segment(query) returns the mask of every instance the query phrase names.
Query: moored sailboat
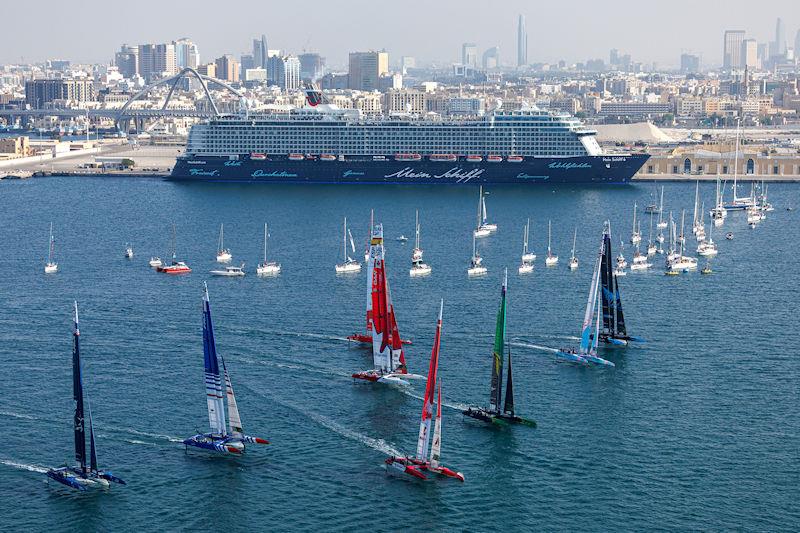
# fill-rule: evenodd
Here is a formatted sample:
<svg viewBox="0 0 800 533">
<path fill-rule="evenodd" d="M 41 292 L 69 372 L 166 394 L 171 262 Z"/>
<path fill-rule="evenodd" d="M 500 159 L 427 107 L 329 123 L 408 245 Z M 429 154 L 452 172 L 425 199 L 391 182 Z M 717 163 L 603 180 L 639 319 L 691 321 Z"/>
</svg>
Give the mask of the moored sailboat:
<svg viewBox="0 0 800 533">
<path fill-rule="evenodd" d="M 549 267 L 554 266 L 558 264 L 558 256 L 552 253 L 551 248 L 551 220 L 548 220 L 548 239 L 547 256 L 545 260 L 545 265 Z"/>
<path fill-rule="evenodd" d="M 217 353 L 210 309 L 210 303 L 206 282 L 203 286 L 203 343 L 206 395 L 210 429 L 209 433 L 194 435 L 182 441 L 186 448 L 192 447 L 203 451 L 237 455 L 243 454 L 248 443 L 269 444 L 268 440 L 244 434 L 232 383 L 222 355 Z M 225 396 L 227 400 L 227 418 L 219 366 L 221 360 L 225 386 Z"/>
<path fill-rule="evenodd" d="M 218 249 L 216 257 L 216 261 L 222 263 L 226 263 L 232 261 L 232 255 L 229 249 L 225 248 L 224 243 L 224 228 L 222 223 L 220 227 Z"/>
<path fill-rule="evenodd" d="M 50 232 L 48 252 L 48 259 L 45 264 L 44 271 L 47 274 L 56 273 L 58 270 L 58 264 L 54 258 L 55 251 L 54 250 L 55 242 L 53 234 L 53 224 L 51 221 L 50 228 Z"/>
<path fill-rule="evenodd" d="M 347 227 L 347 218 L 344 216 L 343 227 L 343 237 L 342 244 L 343 262 L 336 265 L 335 270 L 337 274 L 359 273 L 362 267 L 358 261 L 350 257 L 347 250 L 347 244 L 348 234 L 351 238 L 351 247 L 354 254 L 355 252 L 355 248 L 354 243 Z"/>
<path fill-rule="evenodd" d="M 177 260 L 176 249 L 176 232 L 175 223 L 172 226 L 172 242 L 171 240 L 172 248 L 172 261 L 170 265 L 165 266 L 162 264 L 156 267 L 156 271 L 173 275 L 190 273 L 191 269 L 185 262 Z"/>
<path fill-rule="evenodd" d="M 482 184 L 479 189 L 479 199 L 477 211 L 477 216 L 476 227 L 473 231 L 473 235 L 478 238 L 489 236 L 492 233 L 497 230 L 496 224 L 489 224 L 487 221 L 487 217 L 485 201 Z"/>
<path fill-rule="evenodd" d="M 429 474 L 456 479 L 463 482 L 465 477 L 460 473 L 440 464 L 441 451 L 442 411 L 441 403 L 442 399 L 441 382 L 437 379 L 439 362 L 443 304 L 442 300 L 440 307 L 436 330 L 429 366 L 423 403 L 416 455 L 412 457 L 406 456 L 391 456 L 385 460 L 387 472 L 403 475 L 408 475 L 421 480 L 427 480 Z M 437 405 L 432 444 L 431 442 L 431 424 L 433 417 L 433 409 L 434 399 Z"/>
<path fill-rule="evenodd" d="M 264 223 L 264 238 L 263 261 L 257 265 L 256 273 L 260 276 L 273 276 L 278 275 L 281 271 L 281 265 L 276 262 L 267 260 L 267 242 L 269 235 L 267 223 Z"/>
<path fill-rule="evenodd" d="M 415 246 L 412 252 L 412 265 L 409 273 L 411 277 L 416 277 L 429 275 L 433 269 L 423 261 L 423 251 L 420 245 L 420 227 L 418 209 L 415 216 Z"/>
<path fill-rule="evenodd" d="M 506 303 L 508 279 L 506 270 L 501 290 L 501 300 L 497 315 L 494 344 L 492 352 L 492 368 L 490 386 L 490 399 L 488 408 L 476 407 L 471 407 L 464 411 L 463 414 L 475 419 L 490 423 L 498 424 L 517 423 L 536 427 L 535 421 L 516 416 L 513 390 L 512 363 L 510 345 L 507 341 L 506 336 L 507 307 Z M 504 347 L 508 350 L 508 367 L 504 403 L 502 399 L 503 363 Z"/>
<path fill-rule="evenodd" d="M 571 251 L 571 256 L 567 267 L 571 270 L 575 270 L 579 267 L 579 262 L 575 254 L 576 246 L 577 232 L 577 228 L 576 226 L 574 233 L 572 250 Z"/>
<path fill-rule="evenodd" d="M 468 276 L 471 277 L 482 276 L 487 274 L 488 270 L 482 263 L 483 259 L 478 252 L 476 246 L 476 236 L 473 232 L 472 249 L 472 255 L 467 272 Z"/>
<path fill-rule="evenodd" d="M 534 264 L 536 257 L 535 253 L 529 252 L 529 236 L 530 220 L 528 217 L 526 224 L 523 229 L 523 250 L 521 258 L 521 263 L 518 269 L 518 274 L 525 274 L 533 272 Z"/>
<path fill-rule="evenodd" d="M 92 488 L 108 488 L 111 482 L 125 485 L 125 481 L 109 472 L 99 469 L 96 450 L 96 444 L 91 411 L 88 396 L 85 392 L 82 377 L 80 343 L 80 336 L 77 301 L 74 306 L 72 371 L 73 375 L 73 397 L 75 404 L 73 422 L 75 457 L 78 466 L 65 466 L 58 468 L 48 469 L 46 473 L 47 477 L 63 485 L 83 491 Z M 88 420 L 88 425 L 90 447 L 87 466 L 86 433 L 86 424 Z"/>
</svg>

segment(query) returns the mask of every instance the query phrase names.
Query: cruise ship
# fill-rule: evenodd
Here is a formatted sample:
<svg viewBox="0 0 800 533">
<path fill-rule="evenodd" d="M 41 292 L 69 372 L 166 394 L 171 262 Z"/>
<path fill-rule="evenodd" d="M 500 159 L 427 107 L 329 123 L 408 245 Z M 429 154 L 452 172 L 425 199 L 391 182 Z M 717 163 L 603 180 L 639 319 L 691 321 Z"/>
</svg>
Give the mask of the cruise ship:
<svg viewBox="0 0 800 533">
<path fill-rule="evenodd" d="M 375 117 L 362 115 L 358 110 L 342 109 L 323 102 L 319 93 L 307 92 L 307 106 L 293 109 L 287 113 L 226 115 L 192 126 L 185 153 L 178 157 L 169 179 L 218 182 L 400 184 L 513 184 L 571 183 L 619 184 L 628 182 L 650 156 L 643 153 L 604 153 L 596 139 L 596 131 L 586 128 L 577 118 L 532 107 L 518 110 L 496 109 L 480 117 L 448 118 L 437 116 L 392 115 Z"/>
</svg>

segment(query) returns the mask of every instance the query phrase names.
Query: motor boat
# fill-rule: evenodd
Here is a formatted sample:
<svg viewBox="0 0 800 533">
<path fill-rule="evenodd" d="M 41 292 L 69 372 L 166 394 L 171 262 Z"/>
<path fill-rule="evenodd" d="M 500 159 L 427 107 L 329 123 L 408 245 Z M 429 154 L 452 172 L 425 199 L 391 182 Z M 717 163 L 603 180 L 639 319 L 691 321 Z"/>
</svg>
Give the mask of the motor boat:
<svg viewBox="0 0 800 533">
<path fill-rule="evenodd" d="M 245 263 L 242 263 L 241 266 L 231 266 L 233 265 L 226 266 L 224 270 L 213 270 L 209 272 L 214 276 L 233 277 L 241 277 L 245 275 L 243 268 Z"/>
<path fill-rule="evenodd" d="M 162 265 L 162 261 L 159 257 L 153 256 L 149 261 L 149 266 L 154 268 L 163 266 Z"/>
<path fill-rule="evenodd" d="M 173 260 L 171 264 L 167 266 L 161 266 L 157 267 L 157 271 L 167 274 L 183 274 L 190 273 L 191 269 L 185 262 L 181 261 L 177 261 Z"/>
</svg>

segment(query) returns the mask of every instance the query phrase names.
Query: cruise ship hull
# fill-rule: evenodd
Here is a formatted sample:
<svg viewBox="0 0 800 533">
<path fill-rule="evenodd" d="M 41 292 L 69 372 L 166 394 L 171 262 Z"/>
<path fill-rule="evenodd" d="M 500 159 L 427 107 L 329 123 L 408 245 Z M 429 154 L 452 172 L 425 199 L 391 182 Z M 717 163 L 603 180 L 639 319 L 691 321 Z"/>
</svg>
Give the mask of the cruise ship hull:
<svg viewBox="0 0 800 533">
<path fill-rule="evenodd" d="M 183 156 L 178 158 L 169 179 L 179 181 L 202 181 L 211 182 L 305 184 L 559 184 L 567 183 L 598 184 L 627 184 L 650 156 L 643 154 L 626 154 L 576 157 L 526 158 L 520 162 L 502 162 L 432 161 L 428 160 L 412 161 L 350 159 L 327 161 L 318 159 L 290 160 L 286 158 L 251 159 L 249 155 L 231 156 Z"/>
</svg>

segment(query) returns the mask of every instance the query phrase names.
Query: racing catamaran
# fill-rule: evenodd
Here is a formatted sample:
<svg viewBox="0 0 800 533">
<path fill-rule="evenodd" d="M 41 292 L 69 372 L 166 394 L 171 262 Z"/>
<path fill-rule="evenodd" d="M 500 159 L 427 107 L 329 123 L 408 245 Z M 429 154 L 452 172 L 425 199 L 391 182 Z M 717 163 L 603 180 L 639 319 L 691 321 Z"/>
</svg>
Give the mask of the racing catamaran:
<svg viewBox="0 0 800 533">
<path fill-rule="evenodd" d="M 372 344 L 374 368 L 352 374 L 352 378 L 375 382 L 391 384 L 409 385 L 407 379 L 421 378 L 419 376 L 408 374 L 399 331 L 389 289 L 384 253 L 382 224 L 377 224 L 374 228 L 371 241 L 369 269 L 370 277 L 370 298 L 367 310 L 367 331 L 371 333 L 369 340 Z"/>
<path fill-rule="evenodd" d="M 206 282 L 203 284 L 203 343 L 207 405 L 211 433 L 197 434 L 184 440 L 183 443 L 188 451 L 189 446 L 205 451 L 239 455 L 245 452 L 245 443 L 270 444 L 266 439 L 244 435 L 232 384 L 223 357 L 217 354 L 210 309 L 210 303 Z M 225 385 L 225 394 L 227 398 L 227 426 L 219 364 L 221 359 Z"/>
<path fill-rule="evenodd" d="M 643 340 L 635 337 L 628 336 L 623 313 L 617 276 L 614 273 L 612 261 L 610 225 L 607 221 L 604 228 L 601 252 L 600 274 L 602 301 L 602 329 L 599 334 L 599 339 L 606 343 L 616 345 L 627 345 L 628 341 L 644 342 Z"/>
<path fill-rule="evenodd" d="M 87 466 L 86 439 L 86 422 L 84 408 L 84 393 L 80 357 L 80 337 L 77 301 L 74 306 L 73 353 L 72 361 L 73 379 L 73 398 L 75 402 L 75 408 L 73 421 L 74 433 L 75 458 L 78 466 L 65 466 L 47 470 L 46 474 L 48 478 L 69 487 L 84 491 L 91 488 L 108 488 L 112 482 L 124 485 L 125 481 L 109 472 L 100 470 L 98 466 L 95 437 L 93 429 L 92 417 L 88 394 L 86 394 L 86 409 L 88 416 L 89 441 L 90 445 L 89 462 Z"/>
<path fill-rule="evenodd" d="M 388 472 L 407 475 L 424 480 L 428 479 L 427 474 L 435 474 L 464 481 L 464 477 L 460 472 L 454 471 L 440 464 L 441 446 L 442 406 L 441 381 L 437 381 L 442 321 L 443 300 L 441 301 L 434 341 L 430 360 L 422 411 L 416 456 L 412 457 L 391 456 L 384 461 Z M 437 409 L 432 445 L 430 441 L 430 428 L 433 415 L 433 405 L 438 382 L 438 393 L 436 397 Z"/>
<path fill-rule="evenodd" d="M 600 280 L 600 273 L 604 247 L 601 247 L 595 266 L 580 336 L 580 344 L 578 349 L 570 348 L 562 348 L 557 353 L 557 358 L 563 361 L 585 365 L 592 364 L 599 366 L 606 366 L 615 367 L 613 363 L 597 355 L 597 350 L 600 326 L 600 316 L 599 301 L 597 297 Z"/>
<path fill-rule="evenodd" d="M 471 407 L 464 411 L 462 414 L 481 421 L 502 425 L 510 423 L 517 423 L 536 427 L 535 421 L 516 416 L 514 408 L 512 368 L 510 345 L 506 338 L 506 328 L 507 270 L 506 270 L 501 290 L 501 300 L 497 315 L 494 345 L 492 352 L 492 371 L 491 375 L 489 408 Z M 504 404 L 502 400 L 503 358 L 504 346 L 508 349 L 508 368 Z"/>
</svg>

